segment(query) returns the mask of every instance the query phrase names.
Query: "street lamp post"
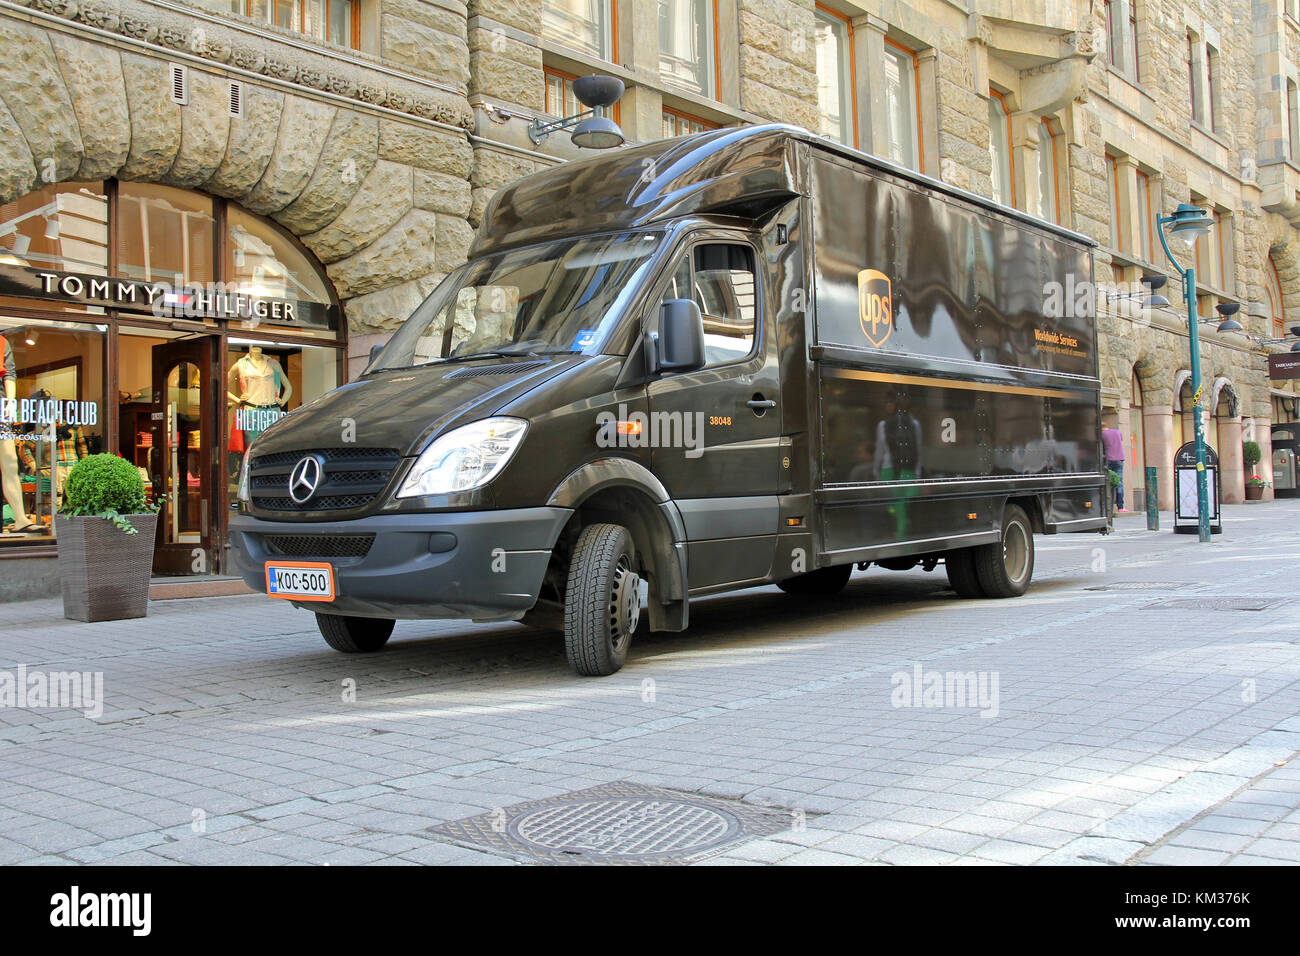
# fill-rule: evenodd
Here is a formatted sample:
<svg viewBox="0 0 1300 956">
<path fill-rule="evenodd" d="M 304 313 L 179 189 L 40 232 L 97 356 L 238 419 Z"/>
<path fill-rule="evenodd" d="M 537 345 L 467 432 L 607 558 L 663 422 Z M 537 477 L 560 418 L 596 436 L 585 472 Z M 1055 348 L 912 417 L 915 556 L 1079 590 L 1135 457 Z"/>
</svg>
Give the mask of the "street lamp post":
<svg viewBox="0 0 1300 956">
<path fill-rule="evenodd" d="M 1184 268 L 1171 251 L 1165 234 L 1181 243 L 1187 253 L 1191 253 L 1198 239 L 1209 233 L 1212 223 L 1205 210 L 1188 203 L 1181 203 L 1171 216 L 1158 216 L 1157 229 L 1165 254 L 1181 274 L 1188 308 L 1188 324 L 1193 402 L 1198 510 L 1198 535 L 1201 542 L 1211 542 L 1210 519 L 1210 507 L 1206 466 L 1205 428 L 1200 406 L 1202 389 L 1196 296 L 1196 283 L 1194 263 Z"/>
</svg>

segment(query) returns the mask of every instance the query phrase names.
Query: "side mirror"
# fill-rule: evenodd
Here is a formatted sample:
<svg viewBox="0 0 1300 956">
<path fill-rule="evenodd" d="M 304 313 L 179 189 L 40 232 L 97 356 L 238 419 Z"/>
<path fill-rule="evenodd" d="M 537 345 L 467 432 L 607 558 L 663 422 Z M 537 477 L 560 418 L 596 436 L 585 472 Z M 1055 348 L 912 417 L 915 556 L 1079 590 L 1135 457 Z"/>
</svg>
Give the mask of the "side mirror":
<svg viewBox="0 0 1300 956">
<path fill-rule="evenodd" d="M 705 346 L 702 314 L 696 302 L 690 299 L 675 299 L 665 301 L 661 308 L 659 327 L 656 369 L 666 371 L 687 371 L 703 367 L 705 363 Z"/>
</svg>

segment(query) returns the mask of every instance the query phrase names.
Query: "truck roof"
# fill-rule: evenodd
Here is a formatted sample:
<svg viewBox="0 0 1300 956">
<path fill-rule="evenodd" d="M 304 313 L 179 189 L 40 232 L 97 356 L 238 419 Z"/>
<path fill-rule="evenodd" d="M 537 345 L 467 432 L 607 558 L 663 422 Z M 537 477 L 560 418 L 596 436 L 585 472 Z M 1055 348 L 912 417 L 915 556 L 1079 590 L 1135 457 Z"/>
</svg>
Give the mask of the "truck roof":
<svg viewBox="0 0 1300 956">
<path fill-rule="evenodd" d="M 767 124 L 717 130 L 642 144 L 560 164 L 528 175 L 498 191 L 489 203 L 470 252 L 474 255 L 566 235 L 638 227 L 691 214 L 725 214 L 756 218 L 805 191 L 809 182 L 797 144 L 802 142 L 938 193 L 1090 247 L 1098 245 L 1089 237 L 792 125 Z"/>
</svg>

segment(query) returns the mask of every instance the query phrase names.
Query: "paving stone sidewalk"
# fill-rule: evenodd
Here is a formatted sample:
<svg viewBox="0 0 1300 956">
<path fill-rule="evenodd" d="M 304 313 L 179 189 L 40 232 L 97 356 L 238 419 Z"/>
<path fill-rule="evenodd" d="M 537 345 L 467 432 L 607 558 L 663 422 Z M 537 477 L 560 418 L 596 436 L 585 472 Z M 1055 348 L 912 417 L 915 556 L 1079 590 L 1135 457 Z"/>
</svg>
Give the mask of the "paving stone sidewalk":
<svg viewBox="0 0 1300 956">
<path fill-rule="evenodd" d="M 431 827 L 599 785 L 627 781 L 778 808 L 790 814 L 790 829 L 709 855 L 705 864 L 1240 864 L 1300 862 L 1300 500 L 1224 508 L 1225 534 L 1206 546 L 1187 535 L 1145 532 L 1142 516 L 1122 516 L 1113 535 L 1039 537 L 1035 587 L 1022 599 L 962 601 L 947 589 L 943 573 L 863 571 L 835 598 L 801 599 L 767 588 L 693 602 L 691 630 L 681 635 L 638 635 L 628 667 L 609 679 L 580 679 L 568 672 L 557 636 L 514 625 L 404 621 L 380 655 L 343 656 L 326 649 L 309 614 L 259 596 L 156 601 L 147 620 L 89 625 L 65 621 L 57 600 L 0 605 L 0 672 L 102 672 L 104 712 L 88 717 L 74 709 L 0 706 L 0 863 L 504 864 L 514 859 L 446 842 Z M 902 690 L 919 674 L 976 674 L 990 699 L 930 701 Z"/>
</svg>

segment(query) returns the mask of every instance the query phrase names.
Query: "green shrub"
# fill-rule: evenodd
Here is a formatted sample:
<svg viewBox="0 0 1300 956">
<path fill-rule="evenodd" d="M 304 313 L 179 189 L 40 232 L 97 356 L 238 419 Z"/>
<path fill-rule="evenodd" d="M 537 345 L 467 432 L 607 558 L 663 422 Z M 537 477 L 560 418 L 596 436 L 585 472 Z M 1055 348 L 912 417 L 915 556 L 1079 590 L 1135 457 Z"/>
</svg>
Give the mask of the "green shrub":
<svg viewBox="0 0 1300 956">
<path fill-rule="evenodd" d="M 138 533 L 122 516 L 157 510 L 147 504 L 144 485 L 137 468 L 125 459 L 111 454 L 93 454 L 77 462 L 70 471 L 65 483 L 63 513 L 72 516 L 87 516 L 108 518 L 120 529 L 129 534 Z"/>
<path fill-rule="evenodd" d="M 1243 462 L 1246 468 L 1252 468 L 1262 460 L 1262 451 L 1260 445 L 1254 441 L 1245 441 L 1243 444 Z"/>
<path fill-rule="evenodd" d="M 1122 483 L 1122 475 L 1117 471 L 1108 469 L 1108 474 L 1109 482 L 1112 488 L 1118 488 Z"/>
</svg>

